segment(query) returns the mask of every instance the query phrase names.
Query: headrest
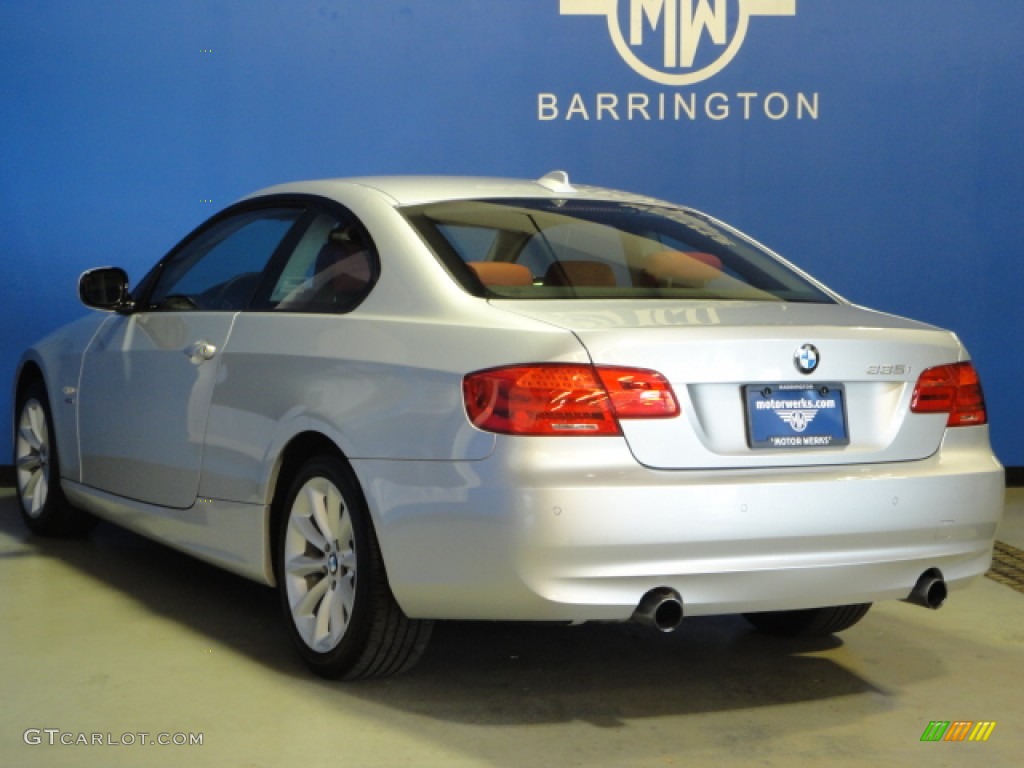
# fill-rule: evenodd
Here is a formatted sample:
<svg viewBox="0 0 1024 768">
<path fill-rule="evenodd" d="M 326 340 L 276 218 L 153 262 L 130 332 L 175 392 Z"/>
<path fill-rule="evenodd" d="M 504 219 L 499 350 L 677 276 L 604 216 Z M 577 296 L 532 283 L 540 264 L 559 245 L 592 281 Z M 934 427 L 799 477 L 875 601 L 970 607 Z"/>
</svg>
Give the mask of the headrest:
<svg viewBox="0 0 1024 768">
<path fill-rule="evenodd" d="M 524 265 L 504 262 L 469 262 L 468 266 L 474 271 L 482 283 L 486 286 L 527 286 L 532 285 L 533 279 L 529 268 Z"/>
<path fill-rule="evenodd" d="M 653 253 L 646 257 L 644 269 L 657 280 L 686 284 L 702 284 L 721 276 L 722 260 L 712 254 L 700 252 L 686 252 L 665 250 Z"/>
<path fill-rule="evenodd" d="M 338 262 L 346 258 L 350 253 L 350 249 L 345 245 L 333 240 L 328 240 L 320 249 L 316 258 L 316 262 L 315 271 L 319 272 L 332 266 Z"/>
</svg>

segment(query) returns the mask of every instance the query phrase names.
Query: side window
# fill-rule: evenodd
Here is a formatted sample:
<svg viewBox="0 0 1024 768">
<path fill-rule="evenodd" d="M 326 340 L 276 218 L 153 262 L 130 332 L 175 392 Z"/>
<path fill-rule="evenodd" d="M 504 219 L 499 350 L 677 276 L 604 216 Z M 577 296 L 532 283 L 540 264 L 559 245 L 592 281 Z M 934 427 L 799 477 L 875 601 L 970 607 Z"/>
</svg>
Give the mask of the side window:
<svg viewBox="0 0 1024 768">
<path fill-rule="evenodd" d="M 302 212 L 302 209 L 264 209 L 239 214 L 214 226 L 178 252 L 164 268 L 157 281 L 148 305 L 152 310 L 217 310 L 232 311 L 244 309 L 252 296 L 271 257 Z"/>
<path fill-rule="evenodd" d="M 350 221 L 342 221 L 333 214 L 323 213 L 316 217 L 298 243 L 285 264 L 269 296 L 269 308 L 273 311 L 316 312 L 344 312 L 353 309 L 367 294 L 376 276 L 377 258 L 372 243 L 361 227 Z"/>
</svg>

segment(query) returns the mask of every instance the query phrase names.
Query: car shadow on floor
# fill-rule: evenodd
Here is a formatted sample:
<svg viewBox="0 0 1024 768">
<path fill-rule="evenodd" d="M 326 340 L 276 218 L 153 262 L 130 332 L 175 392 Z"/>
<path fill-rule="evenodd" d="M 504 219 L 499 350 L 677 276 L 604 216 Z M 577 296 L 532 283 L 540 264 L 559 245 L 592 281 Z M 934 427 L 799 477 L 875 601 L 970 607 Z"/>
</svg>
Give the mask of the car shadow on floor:
<svg viewBox="0 0 1024 768">
<path fill-rule="evenodd" d="M 102 520 L 88 536 L 70 539 L 38 537 L 28 533 L 19 517 L 15 498 L 0 498 L 0 539 L 5 545 L 0 550 L 0 564 L 4 559 L 34 557 L 57 561 L 76 570 L 89 579 L 101 584 L 150 613 L 176 621 L 209 637 L 212 643 L 218 643 L 270 666 L 283 659 L 290 663 L 292 648 L 281 619 L 277 595 L 273 589 L 234 575 Z M 304 668 L 296 659 L 290 670 L 280 670 L 302 675 Z"/>
<path fill-rule="evenodd" d="M 885 691 L 854 673 L 833 657 L 846 653 L 841 639 L 790 640 L 760 636 L 739 616 L 687 618 L 675 633 L 665 634 L 633 624 L 591 624 L 580 626 L 476 622 L 438 622 L 426 653 L 416 668 L 397 678 L 347 683 L 322 681 L 306 671 L 290 645 L 275 591 L 225 572 L 112 525 L 101 523 L 89 538 L 78 540 L 41 539 L 25 533 L 12 498 L 0 498 L 0 562 L 5 558 L 39 557 L 57 560 L 138 603 L 144 609 L 174 621 L 256 662 L 271 673 L 308 681 L 309 693 L 327 702 L 358 698 L 374 705 L 445 722 L 487 725 L 511 725 L 581 721 L 612 728 L 628 719 L 737 710 L 869 693 L 886 695 Z"/>
<path fill-rule="evenodd" d="M 353 687 L 355 696 L 442 721 L 496 725 L 547 724 L 575 720 L 602 727 L 616 727 L 631 719 L 740 710 L 883 691 L 827 657 L 844 645 L 836 636 L 809 640 L 791 640 L 768 637 L 753 631 L 740 616 L 688 617 L 676 632 L 666 635 L 636 624 L 593 624 L 571 626 L 470 622 L 438 622 L 431 644 L 418 666 L 398 680 L 372 681 Z"/>
</svg>

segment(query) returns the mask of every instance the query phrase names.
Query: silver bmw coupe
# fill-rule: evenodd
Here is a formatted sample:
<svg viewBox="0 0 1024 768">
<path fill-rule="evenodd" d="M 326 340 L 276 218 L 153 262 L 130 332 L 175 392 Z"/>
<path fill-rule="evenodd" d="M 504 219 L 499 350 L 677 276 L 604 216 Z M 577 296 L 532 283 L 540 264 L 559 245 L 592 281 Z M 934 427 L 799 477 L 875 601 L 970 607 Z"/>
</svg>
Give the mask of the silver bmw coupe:
<svg viewBox="0 0 1024 768">
<path fill-rule="evenodd" d="M 851 627 L 879 600 L 903 600 L 933 608 L 987 570 L 1003 503 L 1004 473 L 991 449 L 982 386 L 963 344 L 949 331 L 854 306 L 755 241 L 706 214 L 651 198 L 572 183 L 555 171 L 536 181 L 435 177 L 360 178 L 293 183 L 256 192 L 201 225 L 133 286 L 120 268 L 98 268 L 81 275 L 78 294 L 93 312 L 30 347 L 19 364 L 15 386 L 14 458 L 23 519 L 39 535 L 81 535 L 100 517 L 277 589 L 295 646 L 315 673 L 347 679 L 391 674 L 409 667 L 423 651 L 435 619 L 640 623 L 670 632 L 687 616 L 741 613 L 759 630 L 780 635 L 824 635 Z"/>
</svg>

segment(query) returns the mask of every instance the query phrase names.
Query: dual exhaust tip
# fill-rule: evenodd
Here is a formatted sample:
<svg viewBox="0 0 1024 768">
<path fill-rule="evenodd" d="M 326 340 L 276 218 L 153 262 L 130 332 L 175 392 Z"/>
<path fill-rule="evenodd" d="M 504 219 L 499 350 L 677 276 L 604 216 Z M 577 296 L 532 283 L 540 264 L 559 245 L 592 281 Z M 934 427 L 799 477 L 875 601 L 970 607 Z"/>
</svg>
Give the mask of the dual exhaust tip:
<svg viewBox="0 0 1024 768">
<path fill-rule="evenodd" d="M 635 622 L 652 627 L 661 632 L 666 633 L 674 631 L 680 624 L 683 618 L 683 600 L 677 591 L 668 587 L 660 587 L 648 591 L 641 599 L 631 618 Z"/>
<path fill-rule="evenodd" d="M 934 610 L 942 606 L 948 594 L 948 590 L 941 572 L 936 567 L 927 570 L 921 575 L 908 597 L 904 601 Z"/>
<path fill-rule="evenodd" d="M 632 621 L 651 627 L 663 633 L 673 632 L 681 624 L 684 614 L 682 598 L 676 590 L 668 587 L 658 587 L 647 592 L 641 599 L 631 618 Z M 927 570 L 921 575 L 905 601 L 934 610 L 940 608 L 944 603 L 948 594 L 948 589 L 941 572 L 936 567 Z"/>
</svg>

